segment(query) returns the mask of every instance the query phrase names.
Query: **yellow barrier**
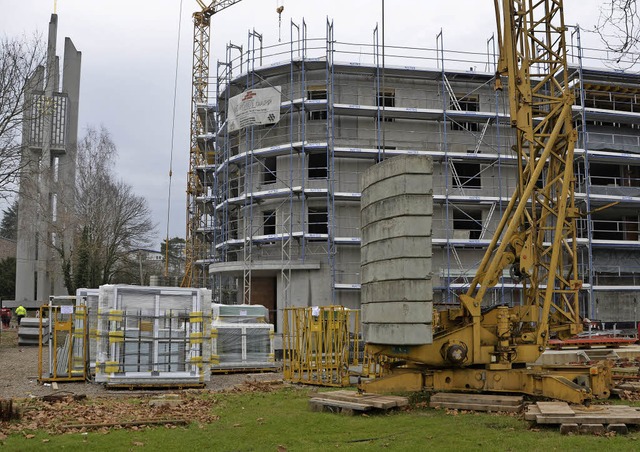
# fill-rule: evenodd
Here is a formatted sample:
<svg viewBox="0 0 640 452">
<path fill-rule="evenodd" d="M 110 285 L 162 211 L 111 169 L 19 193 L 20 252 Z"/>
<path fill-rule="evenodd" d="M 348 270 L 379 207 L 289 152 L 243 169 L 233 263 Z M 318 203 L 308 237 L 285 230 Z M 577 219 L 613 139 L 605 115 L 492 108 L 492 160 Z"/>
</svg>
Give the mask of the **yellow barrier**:
<svg viewBox="0 0 640 452">
<path fill-rule="evenodd" d="M 359 311 L 351 310 L 341 306 L 321 306 L 304 308 L 286 308 L 283 320 L 284 362 L 283 371 L 285 379 L 291 382 L 340 387 L 349 385 L 350 367 L 359 365 Z"/>
<path fill-rule="evenodd" d="M 88 339 L 87 318 L 85 306 L 59 306 L 45 305 L 40 308 L 39 347 L 38 380 L 42 382 L 59 381 L 83 381 L 87 379 L 88 360 L 87 347 Z M 42 319 L 49 317 L 49 325 L 44 325 Z M 44 354 L 44 346 L 47 346 L 48 353 Z"/>
</svg>

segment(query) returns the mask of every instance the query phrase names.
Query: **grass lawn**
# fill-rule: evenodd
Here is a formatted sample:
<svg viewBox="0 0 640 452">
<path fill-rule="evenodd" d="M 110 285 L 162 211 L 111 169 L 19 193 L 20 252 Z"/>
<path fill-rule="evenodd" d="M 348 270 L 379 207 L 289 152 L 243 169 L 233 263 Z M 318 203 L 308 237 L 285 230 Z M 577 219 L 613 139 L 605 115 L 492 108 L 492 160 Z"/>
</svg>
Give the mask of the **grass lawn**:
<svg viewBox="0 0 640 452">
<path fill-rule="evenodd" d="M 25 431 L 25 435 L 12 435 L 0 442 L 2 451 L 23 450 L 76 450 L 99 451 L 153 450 L 172 451 L 195 450 L 234 451 L 278 451 L 285 451 L 347 450 L 351 451 L 379 449 L 407 451 L 432 450 L 455 450 L 512 451 L 537 450 L 586 451 L 593 450 L 640 451 L 640 430 L 633 430 L 629 435 L 608 437 L 584 436 L 560 436 L 557 427 L 531 428 L 526 421 L 512 416 L 470 413 L 452 413 L 420 407 L 388 414 L 349 417 L 335 414 L 311 412 L 307 406 L 309 388 L 286 387 L 273 392 L 261 392 L 202 394 L 216 399 L 213 410 L 221 419 L 210 424 L 174 428 L 158 427 L 135 430 L 111 430 L 105 433 L 97 432 L 50 435 L 42 431 Z"/>
</svg>

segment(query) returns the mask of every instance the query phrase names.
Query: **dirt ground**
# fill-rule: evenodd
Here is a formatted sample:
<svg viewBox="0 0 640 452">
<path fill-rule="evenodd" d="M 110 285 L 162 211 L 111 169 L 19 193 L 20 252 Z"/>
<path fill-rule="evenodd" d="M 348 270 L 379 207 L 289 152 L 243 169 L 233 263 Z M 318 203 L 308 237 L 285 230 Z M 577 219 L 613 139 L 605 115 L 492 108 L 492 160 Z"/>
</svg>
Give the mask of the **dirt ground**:
<svg viewBox="0 0 640 452">
<path fill-rule="evenodd" d="M 38 346 L 17 346 L 17 327 L 12 323 L 12 329 L 0 331 L 0 399 L 22 398 L 46 396 L 60 391 L 64 391 L 79 395 L 85 395 L 89 397 L 116 396 L 128 396 L 140 391 L 106 389 L 102 384 L 73 382 L 66 383 L 62 382 L 58 383 L 58 391 L 49 384 L 38 384 Z M 213 374 L 210 381 L 206 385 L 206 389 L 213 391 L 226 390 L 247 382 L 253 382 L 282 380 L 282 373 L 274 372 L 246 374 L 242 373 L 226 374 Z M 164 391 L 143 391 L 147 393 Z"/>
</svg>

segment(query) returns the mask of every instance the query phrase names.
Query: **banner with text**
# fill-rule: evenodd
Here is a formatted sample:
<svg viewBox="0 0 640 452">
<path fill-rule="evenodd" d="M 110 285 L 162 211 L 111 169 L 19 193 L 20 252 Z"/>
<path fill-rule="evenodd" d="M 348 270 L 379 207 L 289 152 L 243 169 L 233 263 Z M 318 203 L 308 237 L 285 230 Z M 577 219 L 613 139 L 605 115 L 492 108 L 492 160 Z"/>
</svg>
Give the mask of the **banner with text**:
<svg viewBox="0 0 640 452">
<path fill-rule="evenodd" d="M 228 126 L 228 131 L 231 132 L 253 125 L 257 125 L 272 124 L 278 122 L 280 118 L 280 113 L 281 93 L 280 86 L 266 88 L 248 90 L 236 96 L 232 97 L 229 101 Z"/>
</svg>

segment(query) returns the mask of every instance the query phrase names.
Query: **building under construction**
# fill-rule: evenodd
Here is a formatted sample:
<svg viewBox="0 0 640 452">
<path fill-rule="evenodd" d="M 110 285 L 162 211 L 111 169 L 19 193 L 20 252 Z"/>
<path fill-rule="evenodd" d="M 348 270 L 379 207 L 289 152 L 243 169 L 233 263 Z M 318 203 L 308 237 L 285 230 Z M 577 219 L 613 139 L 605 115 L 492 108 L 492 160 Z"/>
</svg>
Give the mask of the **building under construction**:
<svg viewBox="0 0 640 452">
<path fill-rule="evenodd" d="M 403 154 L 426 154 L 433 159 L 433 229 L 425 232 L 425 240 L 431 240 L 433 269 L 423 276 L 432 280 L 435 305 L 456 303 L 456 295 L 465 291 L 477 268 L 517 183 L 517 164 L 506 93 L 494 90 L 497 53 L 493 38 L 488 39 L 485 53 L 445 51 L 442 32 L 436 38 L 436 48 L 380 46 L 377 27 L 369 44 L 340 42 L 335 39 L 333 23 L 328 21 L 324 38 L 308 38 L 306 23 L 291 23 L 291 41 L 263 48 L 261 35 L 251 30 L 244 45 L 228 44 L 226 59 L 219 62 L 209 84 L 211 104 L 198 106 L 207 130 L 197 140 L 207 163 L 197 168 L 204 195 L 198 197 L 199 233 L 208 246 L 197 262 L 208 269 L 216 303 L 258 303 L 268 307 L 278 331 L 282 326 L 281 314 L 286 307 L 338 304 L 351 308 L 360 308 L 360 223 L 361 173 L 375 163 Z M 582 49 L 577 28 L 570 35 L 570 79 L 576 100 L 573 111 L 579 137 L 575 154 L 575 197 L 582 216 L 578 223 L 579 268 L 582 281 L 581 315 L 607 322 L 637 321 L 636 302 L 640 295 L 640 255 L 639 226 L 640 181 L 639 76 L 606 68 L 601 59 L 588 57 L 590 49 Z M 237 102 L 262 95 L 262 89 L 278 96 L 278 112 L 263 122 L 237 122 Z M 522 295 L 515 275 L 505 272 L 490 293 L 488 304 L 519 303 Z"/>
</svg>

